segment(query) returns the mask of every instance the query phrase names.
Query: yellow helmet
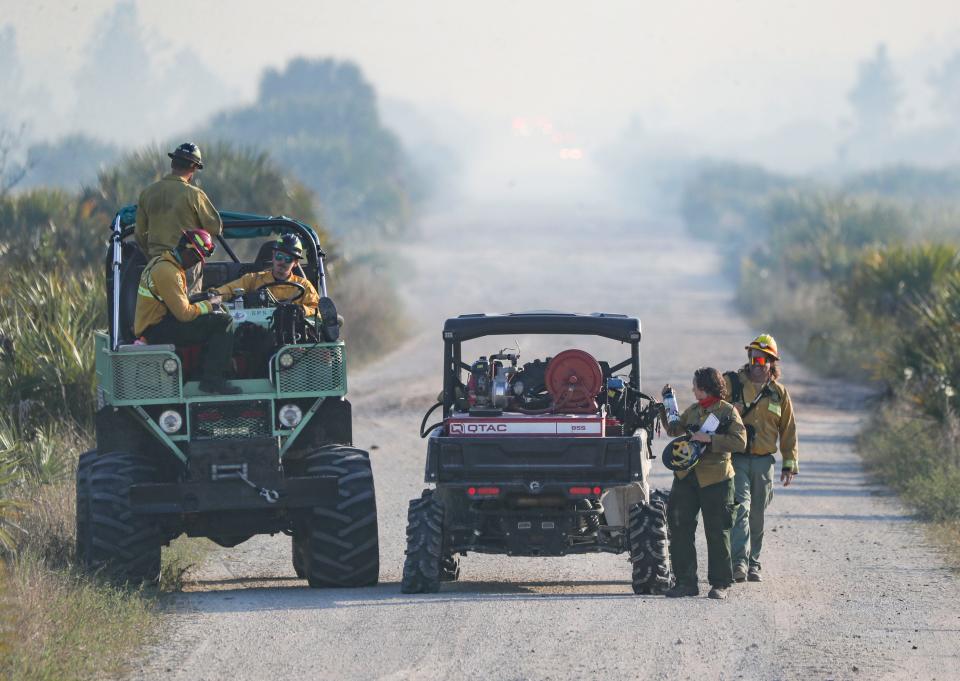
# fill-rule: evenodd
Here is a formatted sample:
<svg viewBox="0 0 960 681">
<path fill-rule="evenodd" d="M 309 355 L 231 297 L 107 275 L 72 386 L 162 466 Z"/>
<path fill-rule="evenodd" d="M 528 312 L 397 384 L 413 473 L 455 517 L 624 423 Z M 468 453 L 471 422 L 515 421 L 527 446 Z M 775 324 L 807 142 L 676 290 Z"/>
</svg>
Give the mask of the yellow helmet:
<svg viewBox="0 0 960 681">
<path fill-rule="evenodd" d="M 745 347 L 748 351 L 753 350 L 761 351 L 775 359 L 779 360 L 778 348 L 775 339 L 769 334 L 764 333 L 758 336 Z"/>
</svg>

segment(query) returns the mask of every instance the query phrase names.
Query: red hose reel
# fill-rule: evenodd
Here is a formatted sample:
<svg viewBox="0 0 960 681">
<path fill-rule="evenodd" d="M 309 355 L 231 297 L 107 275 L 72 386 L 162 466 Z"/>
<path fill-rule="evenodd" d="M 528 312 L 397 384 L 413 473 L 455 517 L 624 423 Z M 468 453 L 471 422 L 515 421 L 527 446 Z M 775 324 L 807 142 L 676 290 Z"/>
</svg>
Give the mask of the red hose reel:
<svg viewBox="0 0 960 681">
<path fill-rule="evenodd" d="M 596 401 L 596 396 L 601 390 L 603 378 L 600 366 L 596 359 L 587 352 L 576 349 L 570 349 L 561 352 L 551 359 L 546 370 L 545 381 L 547 389 L 555 401 L 554 413 L 596 413 L 599 408 Z"/>
</svg>

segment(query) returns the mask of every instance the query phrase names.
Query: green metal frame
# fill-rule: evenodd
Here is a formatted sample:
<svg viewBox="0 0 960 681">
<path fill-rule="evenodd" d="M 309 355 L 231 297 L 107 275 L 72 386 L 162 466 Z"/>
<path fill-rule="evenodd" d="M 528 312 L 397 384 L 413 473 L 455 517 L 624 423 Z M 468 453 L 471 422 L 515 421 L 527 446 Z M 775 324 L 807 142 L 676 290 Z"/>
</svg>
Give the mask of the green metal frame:
<svg viewBox="0 0 960 681">
<path fill-rule="evenodd" d="M 149 346 L 130 351 L 112 352 L 109 348 L 109 336 L 97 331 L 95 339 L 98 393 L 102 398 L 102 406 L 132 409 L 143 427 L 179 459 L 186 464 L 187 458 L 180 445 L 193 440 L 192 407 L 196 404 L 262 401 L 269 404 L 272 436 L 282 440 L 280 453 L 281 459 L 313 419 L 325 399 L 342 397 L 347 393 L 345 344 L 341 342 L 282 346 L 270 360 L 270 379 L 240 379 L 231 381 L 243 391 L 236 395 L 207 394 L 200 391 L 197 382 L 182 382 L 182 368 L 177 353 L 164 349 L 150 350 Z M 329 389 L 305 391 L 281 391 L 281 379 L 284 372 L 296 370 L 305 357 L 314 362 L 312 375 L 316 374 L 318 361 L 321 366 L 329 359 L 331 374 L 325 377 Z M 164 432 L 143 407 L 160 405 L 180 411 L 185 421 L 180 433 L 170 435 Z M 278 427 L 276 417 L 277 411 L 282 403 L 309 398 L 316 400 L 304 413 L 301 422 L 293 429 Z M 120 385 L 116 364 L 121 362 L 134 364 L 134 380 L 143 380 L 142 392 L 133 398 L 117 399 L 117 392 L 136 393 L 139 385 Z M 288 350 L 301 358 L 293 367 L 284 370 L 278 359 Z M 177 363 L 177 373 L 169 376 L 162 368 L 162 363 L 173 358 Z M 168 391 L 161 397 L 151 393 L 151 387 L 161 380 Z"/>
</svg>

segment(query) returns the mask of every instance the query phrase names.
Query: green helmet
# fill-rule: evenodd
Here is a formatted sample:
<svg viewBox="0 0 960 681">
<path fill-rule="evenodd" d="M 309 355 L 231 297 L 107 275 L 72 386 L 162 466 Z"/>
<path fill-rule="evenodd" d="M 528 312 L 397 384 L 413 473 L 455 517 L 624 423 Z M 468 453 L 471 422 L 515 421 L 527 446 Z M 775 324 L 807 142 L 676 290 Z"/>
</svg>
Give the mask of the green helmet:
<svg viewBox="0 0 960 681">
<path fill-rule="evenodd" d="M 303 257 L 303 250 L 302 243 L 298 237 L 294 234 L 285 234 L 276 240 L 273 250 L 278 251 L 282 251 L 299 259 Z"/>
<path fill-rule="evenodd" d="M 178 158 L 187 161 L 196 165 L 198 169 L 203 169 L 202 157 L 199 147 L 195 144 L 191 142 L 185 142 L 179 146 L 172 152 L 168 153 L 168 157 L 172 159 Z"/>
</svg>

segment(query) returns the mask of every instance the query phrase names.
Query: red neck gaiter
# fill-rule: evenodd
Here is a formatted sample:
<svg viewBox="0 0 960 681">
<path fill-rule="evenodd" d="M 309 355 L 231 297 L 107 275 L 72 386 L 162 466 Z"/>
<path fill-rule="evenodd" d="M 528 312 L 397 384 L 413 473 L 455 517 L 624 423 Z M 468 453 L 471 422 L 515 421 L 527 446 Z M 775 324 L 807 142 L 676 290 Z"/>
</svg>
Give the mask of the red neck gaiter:
<svg viewBox="0 0 960 681">
<path fill-rule="evenodd" d="M 715 404 L 720 401 L 720 398 L 711 396 L 709 396 L 701 400 L 698 400 L 698 403 L 702 408 L 707 409 Z"/>
</svg>

